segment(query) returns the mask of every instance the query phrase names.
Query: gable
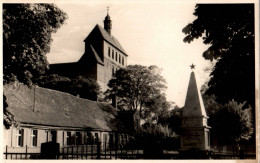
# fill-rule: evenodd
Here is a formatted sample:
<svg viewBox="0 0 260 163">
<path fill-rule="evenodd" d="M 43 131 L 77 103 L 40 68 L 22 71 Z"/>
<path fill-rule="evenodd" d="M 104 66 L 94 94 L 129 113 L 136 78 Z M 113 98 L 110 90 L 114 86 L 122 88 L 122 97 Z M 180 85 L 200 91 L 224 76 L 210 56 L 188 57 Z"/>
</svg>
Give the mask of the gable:
<svg viewBox="0 0 260 163">
<path fill-rule="evenodd" d="M 120 51 L 125 55 L 128 56 L 123 48 L 117 39 L 111 35 L 109 35 L 109 33 L 99 25 L 97 24 L 94 28 L 86 38 L 84 41 L 90 43 L 90 44 L 94 42 L 97 42 L 103 40 L 107 41 L 109 43 Z"/>
</svg>

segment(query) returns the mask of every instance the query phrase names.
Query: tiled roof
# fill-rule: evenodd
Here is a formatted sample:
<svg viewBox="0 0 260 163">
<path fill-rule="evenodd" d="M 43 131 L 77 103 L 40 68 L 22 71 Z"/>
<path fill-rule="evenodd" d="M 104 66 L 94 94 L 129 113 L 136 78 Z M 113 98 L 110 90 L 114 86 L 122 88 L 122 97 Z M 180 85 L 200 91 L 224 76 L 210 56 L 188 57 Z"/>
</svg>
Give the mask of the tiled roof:
<svg viewBox="0 0 260 163">
<path fill-rule="evenodd" d="M 102 39 L 106 40 L 108 42 L 118 49 L 119 50 L 126 55 L 127 55 L 125 51 L 117 39 L 111 35 L 103 28 L 99 25 L 97 24 L 91 32 L 91 33 L 94 32 L 99 31 L 102 37 Z M 85 39 L 86 40 L 88 37 Z"/>
<path fill-rule="evenodd" d="M 110 105 L 110 104 L 87 100 L 76 97 L 69 94 L 49 89 L 38 87 L 32 87 L 31 89 L 26 86 L 19 83 L 4 85 L 4 93 L 7 98 L 7 103 L 8 105 L 7 110 L 15 116 L 16 121 L 25 124 L 47 125 L 61 127 L 71 127 L 88 129 L 106 131 L 123 131 L 123 124 L 119 121 L 117 116 L 118 110 Z M 35 99 L 33 98 L 35 93 Z"/>
</svg>

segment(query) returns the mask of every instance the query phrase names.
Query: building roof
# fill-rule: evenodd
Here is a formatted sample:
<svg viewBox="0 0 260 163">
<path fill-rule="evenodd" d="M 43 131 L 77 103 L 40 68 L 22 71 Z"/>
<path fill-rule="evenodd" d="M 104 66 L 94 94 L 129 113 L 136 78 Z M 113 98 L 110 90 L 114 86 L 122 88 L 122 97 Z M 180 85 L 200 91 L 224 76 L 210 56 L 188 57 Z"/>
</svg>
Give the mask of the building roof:
<svg viewBox="0 0 260 163">
<path fill-rule="evenodd" d="M 119 50 L 127 56 L 128 56 L 123 48 L 117 39 L 111 35 L 103 28 L 99 25 L 97 24 L 94 28 L 86 38 L 84 41 L 86 41 L 90 34 L 94 33 L 96 36 L 96 32 L 99 32 L 101 35 L 102 39 L 106 40 L 108 42 L 113 45 L 113 46 Z"/>
<path fill-rule="evenodd" d="M 30 124 L 37 125 L 50 126 L 80 128 L 92 130 L 111 131 L 124 131 L 122 123 L 118 119 L 118 110 L 109 104 L 80 98 L 70 95 L 70 94 L 61 92 L 54 90 L 38 87 L 32 87 L 31 89 L 24 85 L 19 83 L 4 85 L 4 93 L 7 99 L 8 106 L 6 110 L 15 115 L 15 120 L 23 124 Z"/>
<path fill-rule="evenodd" d="M 183 113 L 183 117 L 207 117 L 203 101 L 201 95 L 201 94 L 198 88 L 196 81 L 195 73 L 191 71 L 190 78 L 187 93 L 184 108 Z"/>
<path fill-rule="evenodd" d="M 97 63 L 99 63 L 103 65 L 104 65 L 104 63 L 100 58 L 96 51 L 95 50 L 92 45 L 90 45 L 91 51 L 93 53 L 95 60 L 96 58 Z"/>
</svg>

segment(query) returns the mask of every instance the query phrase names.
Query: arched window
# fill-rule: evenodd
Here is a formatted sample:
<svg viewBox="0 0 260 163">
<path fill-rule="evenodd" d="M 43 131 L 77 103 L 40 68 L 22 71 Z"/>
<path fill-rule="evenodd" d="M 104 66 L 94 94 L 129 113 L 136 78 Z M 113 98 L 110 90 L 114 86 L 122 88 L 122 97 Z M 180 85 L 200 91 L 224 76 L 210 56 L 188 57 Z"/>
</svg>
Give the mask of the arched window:
<svg viewBox="0 0 260 163">
<path fill-rule="evenodd" d="M 124 57 L 122 55 L 122 65 L 124 65 Z"/>
<path fill-rule="evenodd" d="M 117 62 L 117 53 L 116 51 L 116 55 L 115 58 Z"/>
<path fill-rule="evenodd" d="M 114 59 L 114 50 L 112 50 L 112 59 Z"/>
<path fill-rule="evenodd" d="M 119 63 L 121 63 L 121 55 L 119 53 Z"/>
<path fill-rule="evenodd" d="M 108 47 L 108 55 L 110 58 L 110 47 Z"/>
</svg>

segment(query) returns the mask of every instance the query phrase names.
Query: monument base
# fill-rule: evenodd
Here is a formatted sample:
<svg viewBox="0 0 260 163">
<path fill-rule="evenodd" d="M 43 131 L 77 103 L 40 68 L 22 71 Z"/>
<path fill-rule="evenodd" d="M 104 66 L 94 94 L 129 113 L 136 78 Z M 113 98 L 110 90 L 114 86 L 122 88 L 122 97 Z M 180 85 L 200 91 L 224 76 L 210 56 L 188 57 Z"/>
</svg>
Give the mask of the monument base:
<svg viewBox="0 0 260 163">
<path fill-rule="evenodd" d="M 182 127 L 183 132 L 181 138 L 181 150 L 188 150 L 192 149 L 205 150 L 210 150 L 210 143 L 209 128 L 208 126 L 196 127 L 188 127 L 184 126 L 186 127 Z"/>
</svg>

